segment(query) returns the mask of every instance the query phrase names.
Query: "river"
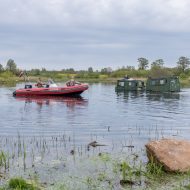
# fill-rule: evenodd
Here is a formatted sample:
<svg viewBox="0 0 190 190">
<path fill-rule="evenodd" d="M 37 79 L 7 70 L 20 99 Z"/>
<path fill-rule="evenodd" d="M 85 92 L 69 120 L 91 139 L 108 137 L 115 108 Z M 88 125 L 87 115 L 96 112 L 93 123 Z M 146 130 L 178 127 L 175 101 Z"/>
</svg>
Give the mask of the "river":
<svg viewBox="0 0 190 190">
<path fill-rule="evenodd" d="M 115 175 L 113 167 L 117 160 L 118 164 L 123 160 L 129 160 L 130 154 L 134 163 L 133 156 L 138 155 L 140 161 L 147 162 L 144 145 L 150 140 L 164 138 L 190 139 L 190 89 L 182 89 L 180 93 L 164 94 L 156 94 L 143 92 L 115 93 L 115 85 L 111 84 L 96 83 L 89 85 L 89 90 L 82 93 L 80 97 L 75 98 L 63 97 L 45 97 L 18 98 L 11 96 L 14 90 L 23 86 L 23 84 L 19 84 L 15 87 L 0 87 L 0 145 L 5 154 L 10 156 L 7 162 L 11 163 L 8 169 L 9 174 L 8 177 L 15 176 L 27 176 L 27 172 L 36 174 L 37 173 L 41 181 L 49 185 L 62 182 L 64 178 L 68 186 L 72 188 L 79 185 L 82 189 L 90 189 L 83 184 L 87 176 L 96 179 L 100 171 L 110 173 L 113 178 L 113 186 L 117 189 L 120 187 L 118 182 L 120 178 L 120 174 Z M 99 145 L 106 145 L 93 148 L 86 145 L 93 141 L 97 141 Z M 70 176 L 75 176 L 77 181 L 71 180 Z M 103 180 L 102 184 L 105 188 L 107 182 Z M 106 153 L 111 153 L 109 157 Z M 100 159 L 103 164 L 101 166 Z M 95 180 L 96 184 L 99 181 Z"/>
<path fill-rule="evenodd" d="M 189 139 L 190 125 L 190 89 L 182 89 L 180 93 L 166 94 L 149 94 L 145 92 L 141 93 L 140 92 L 118 93 L 115 92 L 115 86 L 111 84 L 96 83 L 89 86 L 89 90 L 81 94 L 81 97 L 75 98 L 63 97 L 41 98 L 16 98 L 11 95 L 15 89 L 23 86 L 23 84 L 19 84 L 15 87 L 0 87 L 0 132 L 1 136 L 17 136 L 18 134 L 24 136 L 48 136 L 65 134 L 71 136 L 77 145 L 86 144 L 94 140 L 106 145 L 120 144 L 131 145 L 140 148 L 148 141 L 152 139 L 158 139 L 164 137 L 172 137 Z"/>
</svg>

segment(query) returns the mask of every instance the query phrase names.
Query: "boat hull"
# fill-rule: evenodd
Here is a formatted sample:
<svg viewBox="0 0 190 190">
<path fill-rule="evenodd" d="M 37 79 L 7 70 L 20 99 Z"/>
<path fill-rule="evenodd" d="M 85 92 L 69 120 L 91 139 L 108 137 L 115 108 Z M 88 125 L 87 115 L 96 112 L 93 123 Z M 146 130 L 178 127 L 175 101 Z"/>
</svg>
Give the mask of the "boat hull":
<svg viewBox="0 0 190 190">
<path fill-rule="evenodd" d="M 88 85 L 86 84 L 80 84 L 82 85 L 78 85 L 66 87 L 58 87 L 40 88 L 35 88 L 19 89 L 13 92 L 13 95 L 16 96 L 26 96 L 24 97 L 33 96 L 69 96 L 81 94 L 83 92 L 88 89 Z"/>
</svg>

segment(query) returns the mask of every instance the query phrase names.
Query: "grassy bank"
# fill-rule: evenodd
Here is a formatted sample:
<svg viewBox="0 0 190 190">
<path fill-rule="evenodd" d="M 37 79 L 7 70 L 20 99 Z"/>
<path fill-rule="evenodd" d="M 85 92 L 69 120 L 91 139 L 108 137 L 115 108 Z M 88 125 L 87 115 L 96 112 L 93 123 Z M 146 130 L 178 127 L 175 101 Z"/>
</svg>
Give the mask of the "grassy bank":
<svg viewBox="0 0 190 190">
<path fill-rule="evenodd" d="M 86 83 L 109 83 L 116 84 L 117 80 L 122 78 L 110 78 L 106 77 L 108 78 L 75 78 L 75 80 Z M 16 76 L 14 76 L 4 77 L 0 76 L 0 85 L 14 86 L 17 83 L 26 82 L 22 79 L 24 78 L 20 78 Z M 37 82 L 39 77 L 40 77 L 43 82 L 47 82 L 49 78 L 48 77 L 38 76 L 31 76 L 29 79 L 29 81 L 33 83 Z M 180 78 L 181 87 L 183 88 L 187 88 L 190 87 L 190 78 L 184 78 L 186 79 Z M 63 83 L 71 79 L 71 77 L 59 79 L 61 78 L 54 78 L 52 79 L 56 82 L 58 82 Z M 138 77 L 134 77 L 134 79 L 136 79 L 146 81 L 146 78 Z"/>
<path fill-rule="evenodd" d="M 33 73 L 29 73 L 29 81 L 34 83 L 38 81 L 39 77 L 40 77 L 43 82 L 47 82 L 49 78 L 53 79 L 56 82 L 64 83 L 74 77 L 76 79 L 75 80 L 86 83 L 100 83 L 98 82 L 107 83 L 111 83 L 116 84 L 117 80 L 123 78 L 124 74 L 128 71 L 124 72 L 122 71 L 108 74 L 94 73 L 96 72 L 90 73 L 77 73 L 79 74 L 73 73 L 64 73 L 60 72 L 46 71 L 47 72 Z M 19 77 L 17 73 L 17 75 L 9 71 L 5 71 L 0 73 L 0 85 L 13 86 L 15 86 L 17 82 L 18 83 L 25 82 L 23 77 Z M 134 71 L 129 72 L 129 77 L 145 81 L 147 80 L 147 76 L 145 75 L 148 75 L 150 71 L 136 71 L 136 69 L 134 73 Z M 180 77 L 181 87 L 184 88 L 190 87 L 190 77 L 187 76 L 189 75 L 181 74 Z"/>
<path fill-rule="evenodd" d="M 180 79 L 181 86 L 185 88 L 186 87 L 190 87 L 190 78 L 186 78 L 188 79 Z"/>
</svg>

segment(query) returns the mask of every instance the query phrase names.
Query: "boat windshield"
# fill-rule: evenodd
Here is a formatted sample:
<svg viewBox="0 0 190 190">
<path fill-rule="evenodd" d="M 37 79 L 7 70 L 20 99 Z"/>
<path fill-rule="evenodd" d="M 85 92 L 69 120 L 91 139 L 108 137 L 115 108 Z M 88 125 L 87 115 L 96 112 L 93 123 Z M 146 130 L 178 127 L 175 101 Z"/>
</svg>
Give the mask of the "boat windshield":
<svg viewBox="0 0 190 190">
<path fill-rule="evenodd" d="M 55 83 L 52 79 L 48 79 L 48 83 L 51 84 L 55 84 Z"/>
<path fill-rule="evenodd" d="M 49 88 L 50 87 L 57 87 L 57 85 L 52 79 L 48 79 Z"/>
</svg>

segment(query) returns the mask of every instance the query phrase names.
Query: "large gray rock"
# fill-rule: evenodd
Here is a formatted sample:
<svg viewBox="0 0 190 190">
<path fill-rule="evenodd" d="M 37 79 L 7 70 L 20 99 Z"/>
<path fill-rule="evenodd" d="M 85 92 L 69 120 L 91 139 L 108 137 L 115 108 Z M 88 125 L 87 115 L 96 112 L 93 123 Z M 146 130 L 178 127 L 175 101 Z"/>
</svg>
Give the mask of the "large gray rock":
<svg viewBox="0 0 190 190">
<path fill-rule="evenodd" d="M 163 166 L 166 171 L 175 172 L 186 172 L 190 170 L 190 141 L 171 139 L 161 139 L 163 140 L 153 141 L 152 141 L 145 145 L 146 146 L 147 154 L 149 160 L 153 158 L 154 162 L 158 163 L 163 165 Z"/>
</svg>

